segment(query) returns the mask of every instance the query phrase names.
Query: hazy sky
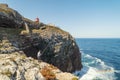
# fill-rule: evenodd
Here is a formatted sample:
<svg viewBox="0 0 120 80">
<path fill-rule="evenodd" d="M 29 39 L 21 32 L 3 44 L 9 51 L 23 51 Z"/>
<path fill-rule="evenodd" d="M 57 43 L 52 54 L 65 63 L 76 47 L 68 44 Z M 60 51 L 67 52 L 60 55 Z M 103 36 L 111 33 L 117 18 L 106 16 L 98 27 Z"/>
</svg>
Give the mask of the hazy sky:
<svg viewBox="0 0 120 80">
<path fill-rule="evenodd" d="M 52 23 L 67 31 L 73 35 L 75 37 L 89 38 L 93 37 L 112 38 L 112 37 L 116 38 L 120 38 L 120 0 L 0 0 L 0 3 L 6 3 L 12 8 L 16 10 L 23 15 L 23 16 L 33 20 L 38 16 L 39 17 L 41 22 L 48 24 L 48 23 Z"/>
</svg>

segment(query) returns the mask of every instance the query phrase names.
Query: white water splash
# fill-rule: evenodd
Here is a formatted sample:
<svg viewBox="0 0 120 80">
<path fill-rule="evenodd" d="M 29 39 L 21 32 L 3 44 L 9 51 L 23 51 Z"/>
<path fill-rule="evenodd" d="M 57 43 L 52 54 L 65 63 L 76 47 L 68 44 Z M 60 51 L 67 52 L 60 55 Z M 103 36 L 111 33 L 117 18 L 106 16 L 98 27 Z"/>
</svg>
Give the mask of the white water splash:
<svg viewBox="0 0 120 80">
<path fill-rule="evenodd" d="M 109 66 L 105 64 L 105 62 L 100 59 L 99 59 L 95 57 L 93 57 L 87 54 L 82 53 L 83 61 L 83 69 L 80 71 L 75 72 L 75 74 L 79 76 L 81 78 L 78 80 L 116 80 L 115 74 L 116 70 L 114 70 L 114 68 Z M 119 72 L 118 70 L 117 72 Z"/>
</svg>

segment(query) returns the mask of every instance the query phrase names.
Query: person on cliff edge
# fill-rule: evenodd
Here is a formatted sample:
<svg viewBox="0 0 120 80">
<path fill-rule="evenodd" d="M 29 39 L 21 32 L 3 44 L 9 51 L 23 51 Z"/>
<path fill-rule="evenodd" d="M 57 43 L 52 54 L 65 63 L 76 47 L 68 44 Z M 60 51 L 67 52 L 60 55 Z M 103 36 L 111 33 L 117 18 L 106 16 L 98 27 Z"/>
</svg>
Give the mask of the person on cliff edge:
<svg viewBox="0 0 120 80">
<path fill-rule="evenodd" d="M 40 21 L 38 17 L 35 19 L 36 24 L 37 23 L 40 23 Z"/>
<path fill-rule="evenodd" d="M 36 28 L 39 28 L 40 20 L 38 17 L 35 19 L 35 22 Z"/>
</svg>

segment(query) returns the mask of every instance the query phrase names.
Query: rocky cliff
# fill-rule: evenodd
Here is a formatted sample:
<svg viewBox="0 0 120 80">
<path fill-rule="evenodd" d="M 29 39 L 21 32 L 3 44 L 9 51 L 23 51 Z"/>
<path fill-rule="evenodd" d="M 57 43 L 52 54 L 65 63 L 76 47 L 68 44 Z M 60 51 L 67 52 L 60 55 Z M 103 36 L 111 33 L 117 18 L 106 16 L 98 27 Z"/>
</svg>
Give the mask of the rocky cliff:
<svg viewBox="0 0 120 80">
<path fill-rule="evenodd" d="M 16 11 L 10 8 L 9 8 L 7 4 L 0 4 L 0 38 L 1 42 L 0 47 L 0 60 L 4 62 L 0 64 L 1 65 L 3 69 L 10 70 L 14 68 L 11 67 L 15 67 L 13 71 L 12 73 L 11 70 L 9 75 L 13 74 L 8 78 L 12 77 L 15 77 L 15 79 L 17 75 L 24 76 L 27 80 L 25 73 L 27 74 L 27 69 L 29 73 L 30 70 L 31 74 L 31 80 L 37 80 L 36 76 L 32 77 L 34 74 L 37 74 L 37 77 L 43 76 L 45 76 L 40 74 L 42 73 L 38 73 L 38 71 L 41 71 L 41 68 L 37 68 L 40 67 L 41 67 L 40 63 L 44 63 L 46 62 L 55 66 L 59 68 L 59 69 L 56 70 L 61 70 L 67 72 L 73 72 L 82 68 L 81 61 L 81 55 L 79 51 L 79 49 L 74 39 L 69 33 L 62 30 L 56 27 L 51 25 L 47 25 L 42 23 L 37 24 L 33 21 L 23 17 Z M 25 68 L 26 65 L 27 67 L 27 62 L 34 67 L 32 68 L 30 68 L 31 70 L 28 68 Z M 4 65 L 2 64 L 13 65 L 15 66 L 9 66 L 8 68 L 4 68 Z M 21 58 L 24 53 L 26 55 L 24 59 L 19 58 L 20 56 Z M 58 75 L 59 77 L 65 74 L 66 73 L 62 74 L 62 71 L 60 75 Z M 37 62 L 38 60 L 36 59 L 42 60 L 42 62 Z M 37 72 L 35 72 L 31 72 L 33 69 Z M 20 71 L 22 68 L 25 71 Z M 61 79 L 64 80 L 71 80 L 69 79 Z M 8 79 L 7 77 L 3 76 L 1 77 L 4 77 Z M 33 57 L 31 58 L 29 60 L 29 57 Z M 17 61 L 17 60 L 21 62 L 20 63 L 18 62 Z M 21 67 L 19 71 L 19 69 L 18 67 Z M 43 69 L 43 73 L 44 71 L 46 69 Z M 39 56 L 38 53 L 38 52 L 40 52 Z M 12 61 L 11 58 L 14 58 Z M 5 61 L 8 60 L 8 62 Z M 36 66 L 37 63 L 37 67 L 34 66 Z M 18 73 L 16 72 L 17 70 L 18 72 Z M 42 78 L 41 80 L 44 78 L 40 77 Z M 26 26 L 25 24 L 26 22 Z"/>
<path fill-rule="evenodd" d="M 0 54 L 0 80 L 75 80 L 73 79 L 77 80 L 77 77 L 69 73 L 64 73 L 57 68 L 51 65 L 41 61 L 36 60 L 30 57 L 26 57 L 23 53 L 19 52 L 12 52 L 12 54 Z"/>
</svg>

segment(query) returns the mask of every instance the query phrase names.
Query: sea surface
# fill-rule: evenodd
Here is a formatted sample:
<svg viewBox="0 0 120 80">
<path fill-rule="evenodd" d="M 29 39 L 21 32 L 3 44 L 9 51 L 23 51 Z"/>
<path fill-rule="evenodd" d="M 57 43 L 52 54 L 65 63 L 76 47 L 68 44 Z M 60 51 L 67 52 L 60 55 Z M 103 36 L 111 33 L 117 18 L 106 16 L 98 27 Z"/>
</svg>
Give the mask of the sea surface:
<svg viewBox="0 0 120 80">
<path fill-rule="evenodd" d="M 96 38 L 77 38 L 76 41 L 80 49 L 82 56 L 82 61 L 83 67 L 81 71 L 79 71 L 75 72 L 76 75 L 80 77 L 80 79 L 78 80 L 120 80 L 120 39 L 114 38 L 110 38 L 106 39 L 102 38 L 94 39 Z"/>
</svg>

